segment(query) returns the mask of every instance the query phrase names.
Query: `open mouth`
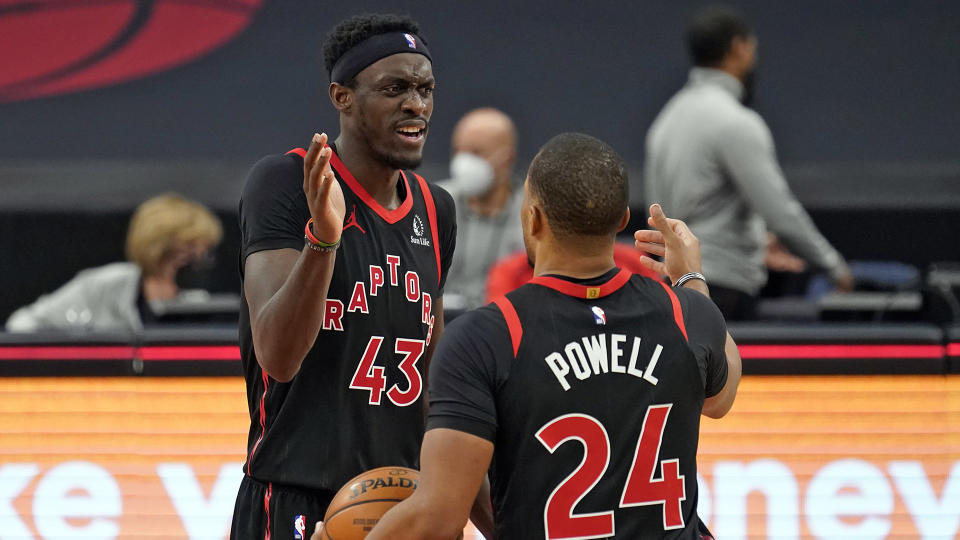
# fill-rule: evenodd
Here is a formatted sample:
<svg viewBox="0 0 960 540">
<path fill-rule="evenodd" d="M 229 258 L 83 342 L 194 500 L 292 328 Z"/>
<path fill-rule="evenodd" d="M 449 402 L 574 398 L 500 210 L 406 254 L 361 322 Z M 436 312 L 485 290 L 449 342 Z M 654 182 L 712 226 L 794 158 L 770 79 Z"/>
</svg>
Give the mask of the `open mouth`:
<svg viewBox="0 0 960 540">
<path fill-rule="evenodd" d="M 426 127 L 408 126 L 406 127 L 402 127 L 396 130 L 396 133 L 408 141 L 415 142 L 422 140 L 426 132 Z"/>
</svg>

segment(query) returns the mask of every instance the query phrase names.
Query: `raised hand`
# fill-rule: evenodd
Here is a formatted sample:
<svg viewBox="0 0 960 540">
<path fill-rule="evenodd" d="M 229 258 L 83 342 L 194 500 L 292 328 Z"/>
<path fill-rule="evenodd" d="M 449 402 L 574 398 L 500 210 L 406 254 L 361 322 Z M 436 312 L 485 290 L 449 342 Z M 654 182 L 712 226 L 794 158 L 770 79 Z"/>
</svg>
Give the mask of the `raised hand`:
<svg viewBox="0 0 960 540">
<path fill-rule="evenodd" d="M 634 233 L 636 247 L 646 253 L 663 257 L 663 262 L 657 261 L 646 255 L 641 257 L 641 264 L 659 274 L 669 276 L 673 282 L 687 272 L 701 272 L 701 254 L 699 241 L 682 220 L 667 218 L 659 204 L 652 204 L 649 209 L 650 215 L 646 221 L 654 230 L 639 230 Z"/>
<path fill-rule="evenodd" d="M 332 149 L 326 146 L 327 134 L 315 134 L 304 158 L 304 179 L 303 188 L 313 220 L 312 231 L 315 237 L 322 242 L 333 244 L 339 240 L 342 230 L 345 213 L 345 205 L 343 193 L 330 165 Z"/>
</svg>

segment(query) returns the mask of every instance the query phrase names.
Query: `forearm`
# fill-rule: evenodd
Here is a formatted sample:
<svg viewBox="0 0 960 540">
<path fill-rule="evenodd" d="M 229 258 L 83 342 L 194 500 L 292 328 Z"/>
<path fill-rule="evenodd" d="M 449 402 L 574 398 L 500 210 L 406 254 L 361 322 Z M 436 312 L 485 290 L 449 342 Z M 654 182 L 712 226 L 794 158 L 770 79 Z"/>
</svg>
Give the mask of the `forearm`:
<svg viewBox="0 0 960 540">
<path fill-rule="evenodd" d="M 751 208 L 762 217 L 770 231 L 774 233 L 789 250 L 817 267 L 832 271 L 843 264 L 843 259 L 818 229 L 791 190 L 772 152 L 758 151 L 740 158 L 738 170 L 734 177 L 742 194 L 747 200 Z"/>
<path fill-rule="evenodd" d="M 708 285 L 705 281 L 698 279 L 690 279 L 683 284 L 682 287 L 689 289 L 695 290 L 708 297 L 710 297 Z"/>
<path fill-rule="evenodd" d="M 489 478 L 485 476 L 483 482 L 471 509 L 470 519 L 486 540 L 493 540 L 495 537 L 495 527 L 490 492 L 490 487 Z"/>
<path fill-rule="evenodd" d="M 817 228 L 808 214 L 790 193 L 789 200 L 776 203 L 775 210 L 771 213 L 772 219 L 767 220 L 769 230 L 775 234 L 780 242 L 792 252 L 817 267 L 833 272 L 845 265 L 843 258 Z"/>
<path fill-rule="evenodd" d="M 733 405 L 742 373 L 741 360 L 737 346 L 731 336 L 727 332 L 724 349 L 727 365 L 727 382 L 718 394 L 706 399 L 701 413 L 711 418 L 720 418 L 727 414 Z"/>
<path fill-rule="evenodd" d="M 334 267 L 336 253 L 320 252 L 304 248 L 286 279 L 276 292 L 262 305 L 256 314 L 251 313 L 251 324 L 256 355 L 261 366 L 273 378 L 286 382 L 293 378 L 299 370 L 305 356 L 313 345 L 322 326 L 325 309 L 325 303 Z"/>
<path fill-rule="evenodd" d="M 450 513 L 438 512 L 436 505 L 430 505 L 413 495 L 387 512 L 367 537 L 367 540 L 453 540 L 461 534 L 465 523 L 460 523 L 450 519 Z"/>
</svg>

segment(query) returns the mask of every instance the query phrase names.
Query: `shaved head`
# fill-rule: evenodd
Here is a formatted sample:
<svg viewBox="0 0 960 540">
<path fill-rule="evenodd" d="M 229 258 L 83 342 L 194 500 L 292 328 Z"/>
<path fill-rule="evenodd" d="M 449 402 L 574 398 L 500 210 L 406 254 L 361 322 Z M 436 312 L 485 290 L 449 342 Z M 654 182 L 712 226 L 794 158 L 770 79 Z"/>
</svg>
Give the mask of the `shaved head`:
<svg viewBox="0 0 960 540">
<path fill-rule="evenodd" d="M 504 190 L 510 187 L 513 167 L 516 155 L 517 134 L 513 121 L 503 112 L 493 108 L 480 108 L 469 112 L 460 119 L 455 128 L 452 139 L 452 153 L 469 153 L 485 159 L 494 169 L 494 189 Z"/>
<path fill-rule="evenodd" d="M 455 152 L 469 152 L 485 157 L 489 157 L 485 153 L 489 153 L 491 147 L 515 149 L 517 137 L 513 121 L 503 112 L 493 108 L 481 108 L 470 111 L 462 117 L 455 127 L 453 135 L 453 148 Z"/>
</svg>

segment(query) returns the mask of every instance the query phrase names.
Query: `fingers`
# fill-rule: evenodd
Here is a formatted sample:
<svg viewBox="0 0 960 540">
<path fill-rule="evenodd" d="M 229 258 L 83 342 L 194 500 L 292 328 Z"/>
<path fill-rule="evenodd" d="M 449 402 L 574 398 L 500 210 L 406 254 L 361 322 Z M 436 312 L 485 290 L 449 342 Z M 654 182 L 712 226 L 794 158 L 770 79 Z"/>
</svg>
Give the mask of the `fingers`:
<svg viewBox="0 0 960 540">
<path fill-rule="evenodd" d="M 660 205 L 655 203 L 650 206 L 649 210 L 650 216 L 647 222 L 657 230 L 666 235 L 673 233 L 667 218 Z"/>
<path fill-rule="evenodd" d="M 322 169 L 322 176 L 318 179 L 319 184 L 317 187 L 319 191 L 318 198 L 321 201 L 325 201 L 328 199 L 329 193 L 335 180 L 333 173 L 327 166 L 326 168 Z M 330 157 L 329 155 L 332 151 L 328 148 L 323 150 L 328 153 L 325 160 L 329 161 Z M 321 161 L 323 158 L 321 155 Z"/>
<path fill-rule="evenodd" d="M 645 253 L 656 255 L 661 257 L 665 255 L 665 246 L 659 243 L 645 242 L 636 241 L 634 246 L 639 250 Z"/>
<path fill-rule="evenodd" d="M 310 173 L 327 141 L 327 135 L 315 133 L 312 138 L 311 142 L 304 157 L 304 188 L 305 192 L 308 187 L 307 183 L 310 177 Z"/>
<path fill-rule="evenodd" d="M 646 242 L 663 244 L 664 242 L 663 234 L 657 230 L 641 229 L 634 232 L 634 237 L 637 242 Z"/>
<path fill-rule="evenodd" d="M 315 193 L 318 191 L 329 191 L 329 184 L 335 178 L 329 164 L 333 151 L 328 147 L 320 150 L 319 154 L 310 171 L 308 193 Z"/>
<path fill-rule="evenodd" d="M 659 204 L 652 204 L 650 207 L 650 216 L 647 220 L 648 224 L 663 235 L 662 241 L 665 245 L 696 244 L 698 241 L 686 224 L 681 220 L 667 217 Z"/>
<path fill-rule="evenodd" d="M 304 192 L 309 193 L 311 189 L 318 186 L 318 178 L 324 178 L 329 168 L 329 162 L 333 151 L 327 146 L 328 136 L 324 133 L 319 134 L 315 133 L 313 137 L 309 148 L 304 158 Z"/>
<path fill-rule="evenodd" d="M 640 258 L 640 263 L 645 267 L 661 275 L 665 276 L 668 275 L 666 265 L 662 262 L 657 261 L 643 254 Z"/>
</svg>

